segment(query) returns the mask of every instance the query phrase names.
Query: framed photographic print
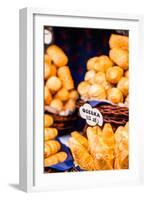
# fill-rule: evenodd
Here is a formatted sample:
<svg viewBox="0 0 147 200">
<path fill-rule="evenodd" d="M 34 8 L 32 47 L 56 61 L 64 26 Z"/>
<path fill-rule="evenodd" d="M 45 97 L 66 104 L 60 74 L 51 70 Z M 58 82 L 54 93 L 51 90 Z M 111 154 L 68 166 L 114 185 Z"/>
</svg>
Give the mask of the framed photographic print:
<svg viewBox="0 0 147 200">
<path fill-rule="evenodd" d="M 86 12 L 76 11 L 49 11 L 45 9 L 39 9 L 25 8 L 20 11 L 20 188 L 26 192 L 60 189 L 85 188 L 103 186 L 134 184 L 140 184 L 143 180 L 143 132 L 141 116 L 143 116 L 143 109 L 140 107 L 143 93 L 140 90 L 143 86 L 142 74 L 143 70 L 143 38 L 142 16 L 134 15 L 130 15 Z"/>
</svg>

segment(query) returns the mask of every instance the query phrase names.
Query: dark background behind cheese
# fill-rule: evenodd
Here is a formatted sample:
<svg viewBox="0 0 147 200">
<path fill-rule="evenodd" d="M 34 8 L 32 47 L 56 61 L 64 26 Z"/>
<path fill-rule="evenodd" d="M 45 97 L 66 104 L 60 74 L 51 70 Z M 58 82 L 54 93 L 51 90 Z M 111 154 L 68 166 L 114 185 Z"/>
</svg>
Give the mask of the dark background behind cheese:
<svg viewBox="0 0 147 200">
<path fill-rule="evenodd" d="M 103 55 L 101 54 L 108 55 L 109 53 L 109 40 L 111 33 L 115 33 L 123 35 L 128 35 L 128 31 L 126 30 L 111 30 L 88 28 L 83 28 L 61 27 L 55 27 L 45 26 L 44 29 L 46 29 L 52 32 L 53 36 L 52 44 L 55 44 L 59 46 L 66 54 L 69 59 L 68 63 L 68 67 L 69 65 L 74 81 L 76 87 L 84 78 L 84 76 L 86 72 L 86 64 L 88 59 L 93 57 L 96 56 Z M 48 46 L 49 45 L 45 45 L 45 51 Z"/>
</svg>

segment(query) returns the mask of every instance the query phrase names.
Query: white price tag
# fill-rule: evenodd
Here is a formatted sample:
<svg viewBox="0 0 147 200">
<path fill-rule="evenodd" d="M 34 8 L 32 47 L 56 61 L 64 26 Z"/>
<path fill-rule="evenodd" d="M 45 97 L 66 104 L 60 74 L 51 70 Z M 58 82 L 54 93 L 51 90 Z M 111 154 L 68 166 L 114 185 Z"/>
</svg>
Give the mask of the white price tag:
<svg viewBox="0 0 147 200">
<path fill-rule="evenodd" d="M 86 120 L 87 124 L 91 126 L 95 126 L 97 125 L 102 126 L 103 124 L 103 117 L 99 110 L 96 108 L 92 108 L 92 106 L 90 104 L 86 103 L 82 106 L 81 106 L 79 110 L 80 114 L 81 117 Z"/>
<path fill-rule="evenodd" d="M 46 29 L 44 31 L 44 43 L 46 44 L 50 44 L 52 41 L 52 35 L 51 31 L 50 31 Z"/>
</svg>

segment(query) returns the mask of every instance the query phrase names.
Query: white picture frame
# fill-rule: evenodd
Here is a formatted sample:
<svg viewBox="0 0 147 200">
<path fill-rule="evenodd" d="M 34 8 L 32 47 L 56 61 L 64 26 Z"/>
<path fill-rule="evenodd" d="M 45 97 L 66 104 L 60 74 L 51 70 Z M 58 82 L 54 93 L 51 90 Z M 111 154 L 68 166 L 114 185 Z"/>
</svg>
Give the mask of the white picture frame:
<svg viewBox="0 0 147 200">
<path fill-rule="evenodd" d="M 103 186 L 139 184 L 143 182 L 143 122 L 140 116 L 143 116 L 143 109 L 139 106 L 143 97 L 143 92 L 138 89 L 144 87 L 143 83 L 142 72 L 144 71 L 143 66 L 143 16 L 137 15 L 92 12 L 70 11 L 56 11 L 45 9 L 24 8 L 20 10 L 20 91 L 20 162 L 20 189 L 27 192 L 38 191 L 44 191 L 58 189 L 64 189 L 85 188 Z M 130 168 L 127 170 L 102 171 L 75 173 L 61 173 L 43 174 L 43 135 L 38 133 L 43 132 L 43 114 L 42 110 L 43 98 L 43 67 L 36 67 L 43 65 L 43 36 L 41 40 L 39 35 L 43 34 L 42 29 L 43 25 L 49 25 L 53 26 L 86 27 L 105 28 L 128 29 L 130 38 L 130 64 L 131 68 L 130 79 L 130 140 Z"/>
</svg>

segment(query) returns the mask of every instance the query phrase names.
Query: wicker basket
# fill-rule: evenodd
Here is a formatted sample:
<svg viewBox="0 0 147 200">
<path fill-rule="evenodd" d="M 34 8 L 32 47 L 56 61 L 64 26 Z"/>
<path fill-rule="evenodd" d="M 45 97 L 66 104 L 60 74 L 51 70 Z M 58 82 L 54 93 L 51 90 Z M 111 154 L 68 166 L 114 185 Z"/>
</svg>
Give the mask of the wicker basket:
<svg viewBox="0 0 147 200">
<path fill-rule="evenodd" d="M 95 108 L 96 108 L 100 111 L 103 116 L 104 123 L 110 123 L 112 126 L 114 130 L 119 126 L 124 126 L 129 120 L 129 111 L 128 107 L 121 107 L 117 105 L 114 105 L 106 103 L 100 103 L 102 104 L 98 104 Z M 77 108 L 78 108 L 84 104 L 85 102 L 81 100 L 80 99 L 77 103 Z M 87 125 L 85 125 L 83 133 L 84 132 L 85 132 Z"/>
<path fill-rule="evenodd" d="M 48 114 L 53 117 L 54 121 L 53 125 L 51 126 L 58 129 L 59 133 L 59 135 L 63 135 L 68 134 L 74 130 L 75 124 L 78 117 L 77 110 L 72 114 L 67 116 L 61 116 L 57 114 L 52 113 L 47 111 L 44 112 L 47 114 Z"/>
</svg>

